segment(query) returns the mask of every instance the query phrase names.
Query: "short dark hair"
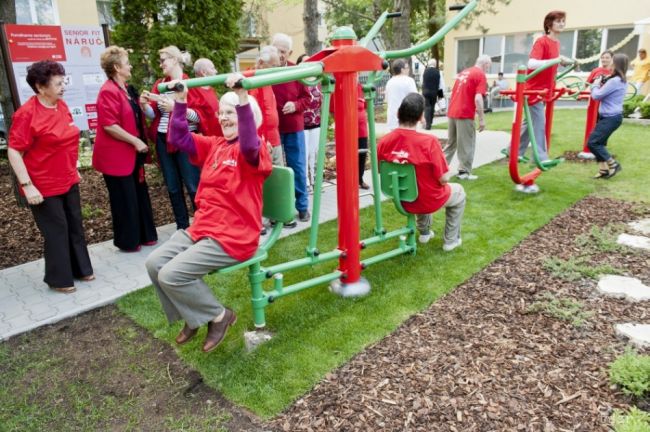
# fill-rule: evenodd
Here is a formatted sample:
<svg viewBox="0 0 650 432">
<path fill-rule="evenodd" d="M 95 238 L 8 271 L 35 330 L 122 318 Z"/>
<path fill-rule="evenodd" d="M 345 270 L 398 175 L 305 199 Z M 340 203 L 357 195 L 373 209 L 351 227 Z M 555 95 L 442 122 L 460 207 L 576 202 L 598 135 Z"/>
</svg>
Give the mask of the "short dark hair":
<svg viewBox="0 0 650 432">
<path fill-rule="evenodd" d="M 503 76 L 504 74 L 504 73 L 500 71 L 499 73 L 498 71 L 498 76 Z"/>
<path fill-rule="evenodd" d="M 398 75 L 402 73 L 402 71 L 407 65 L 406 61 L 402 60 L 403 59 L 400 59 L 396 60 L 392 63 L 391 68 L 393 75 Z"/>
<path fill-rule="evenodd" d="M 543 25 L 545 34 L 549 34 L 551 28 L 554 21 L 558 19 L 565 19 L 567 14 L 563 11 L 556 10 L 550 12 L 545 16 Z"/>
<path fill-rule="evenodd" d="M 38 93 L 37 85 L 44 87 L 48 86 L 52 77 L 57 76 L 65 76 L 65 69 L 60 63 L 50 60 L 45 60 L 36 62 L 27 67 L 27 75 L 26 80 L 35 93 Z"/>
<path fill-rule="evenodd" d="M 398 110 L 397 117 L 400 125 L 415 126 L 422 116 L 424 109 L 425 101 L 423 95 L 413 92 L 407 95 L 403 100 Z"/>
</svg>

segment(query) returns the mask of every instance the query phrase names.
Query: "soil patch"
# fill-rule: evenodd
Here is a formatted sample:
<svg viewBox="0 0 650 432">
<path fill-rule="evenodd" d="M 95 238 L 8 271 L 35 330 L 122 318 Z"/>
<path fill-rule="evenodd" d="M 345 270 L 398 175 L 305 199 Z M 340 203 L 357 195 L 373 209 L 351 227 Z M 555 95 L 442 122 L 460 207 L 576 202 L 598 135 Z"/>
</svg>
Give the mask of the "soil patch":
<svg viewBox="0 0 650 432">
<path fill-rule="evenodd" d="M 578 236 L 588 234 L 594 225 L 599 227 L 638 219 L 643 214 L 631 204 L 589 197 L 558 217 L 424 312 L 412 317 L 390 336 L 356 356 L 348 363 L 331 374 L 272 423 L 275 428 L 286 431 L 304 430 L 477 431 L 608 431 L 609 416 L 614 408 L 626 408 L 636 402 L 643 409 L 645 402 L 632 400 L 610 385 L 606 367 L 624 349 L 625 343 L 615 336 L 613 325 L 625 322 L 650 323 L 647 304 L 601 297 L 595 293 L 596 280 L 584 278 L 571 282 L 552 275 L 543 265 L 551 257 L 567 259 L 583 254 L 589 246 L 577 246 Z M 596 247 L 590 256 L 593 265 L 610 264 L 650 285 L 650 255 L 625 249 L 605 253 Z M 585 322 L 581 327 L 560 319 L 547 308 L 536 309 L 551 296 L 555 299 L 566 299 L 581 306 L 579 314 L 585 313 Z"/>
<path fill-rule="evenodd" d="M 3 252 L 0 256 L 0 269 L 10 267 L 42 258 L 43 254 L 43 241 L 29 208 L 21 208 L 16 205 L 12 189 L 10 176 L 11 168 L 6 160 L 1 160 L 0 165 L 0 240 L 0 248 Z M 80 192 L 84 227 L 88 245 L 113 239 L 111 216 L 108 194 L 102 175 L 90 167 L 81 171 Z M 154 165 L 146 165 L 147 178 L 156 226 L 161 226 L 175 221 L 164 182 L 158 168 Z"/>
</svg>

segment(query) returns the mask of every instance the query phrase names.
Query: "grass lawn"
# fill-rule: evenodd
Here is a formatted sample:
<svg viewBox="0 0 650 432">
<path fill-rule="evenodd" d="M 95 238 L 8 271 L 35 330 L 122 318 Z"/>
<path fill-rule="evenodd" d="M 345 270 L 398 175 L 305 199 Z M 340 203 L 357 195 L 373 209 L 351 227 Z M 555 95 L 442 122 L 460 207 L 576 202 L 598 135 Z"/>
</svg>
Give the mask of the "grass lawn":
<svg viewBox="0 0 650 432">
<path fill-rule="evenodd" d="M 636 125 L 623 125 L 610 141 L 610 147 L 622 164 L 624 170 L 611 181 L 595 181 L 590 178 L 596 171 L 595 164 L 564 163 L 542 175 L 538 182 L 542 190 L 540 194 L 529 196 L 515 192 L 503 161 L 475 170 L 481 178 L 475 182 L 465 182 L 468 200 L 463 227 L 463 246 L 452 253 L 442 253 L 440 236 L 419 248 L 416 256 L 404 256 L 372 266 L 362 273 L 372 284 L 371 295 L 356 299 L 343 299 L 329 293 L 326 286 L 317 287 L 279 300 L 267 308 L 267 326 L 276 336 L 251 354 L 245 351 L 242 334 L 252 328 L 249 284 L 244 270 L 225 276 L 211 276 L 207 278 L 221 302 L 238 311 L 239 320 L 220 347 L 209 356 L 200 352 L 204 329 L 192 343 L 178 349 L 179 355 L 201 374 L 208 384 L 220 390 L 227 398 L 265 418 L 277 414 L 321 380 L 331 371 L 368 346 L 383 338 L 410 316 L 422 310 L 515 245 L 528 235 L 578 200 L 591 193 L 623 199 L 649 201 L 647 168 L 650 164 L 650 128 Z M 152 287 L 124 297 L 117 306 L 156 337 L 172 343 L 182 323 L 168 327 Z M 556 113 L 551 155 L 558 156 L 567 150 L 581 149 L 585 110 L 563 110 Z M 269 264 L 303 257 L 309 233 L 304 232 L 279 241 L 271 253 Z M 285 285 L 328 272 L 335 267 L 335 263 L 285 274 Z M 336 221 L 321 225 L 321 252 L 336 247 Z M 487 127 L 494 130 L 509 130 L 512 114 L 503 112 L 487 115 Z M 383 207 L 386 228 L 396 228 L 405 222 L 387 202 Z M 370 236 L 372 228 L 372 208 L 361 210 L 362 237 Z M 391 247 L 387 245 L 376 245 L 363 252 L 369 257 Z M 442 232 L 444 215 L 435 215 L 433 227 L 437 234 Z"/>
</svg>

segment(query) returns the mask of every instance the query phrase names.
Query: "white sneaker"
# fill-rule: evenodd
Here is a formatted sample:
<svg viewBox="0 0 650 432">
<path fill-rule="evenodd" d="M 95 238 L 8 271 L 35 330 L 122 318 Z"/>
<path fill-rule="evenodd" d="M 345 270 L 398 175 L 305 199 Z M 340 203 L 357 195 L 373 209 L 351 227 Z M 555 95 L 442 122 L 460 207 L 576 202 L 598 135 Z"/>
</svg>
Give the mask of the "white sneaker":
<svg viewBox="0 0 650 432">
<path fill-rule="evenodd" d="M 468 173 L 462 172 L 464 173 L 459 173 L 457 176 L 458 179 L 465 180 L 474 180 L 478 179 L 478 176 Z"/>
<path fill-rule="evenodd" d="M 516 191 L 529 194 L 532 194 L 540 192 L 540 188 L 536 184 L 528 185 L 530 186 L 525 186 L 521 184 L 517 184 L 515 188 Z"/>
<path fill-rule="evenodd" d="M 447 252 L 451 251 L 460 246 L 461 246 L 462 242 L 462 240 L 460 237 L 455 241 L 453 242 L 448 244 L 444 244 L 442 248 L 444 250 L 443 251 Z"/>
<path fill-rule="evenodd" d="M 424 234 L 420 234 L 418 241 L 423 244 L 429 242 L 434 236 L 435 235 L 433 231 L 430 230 L 428 233 Z"/>
</svg>

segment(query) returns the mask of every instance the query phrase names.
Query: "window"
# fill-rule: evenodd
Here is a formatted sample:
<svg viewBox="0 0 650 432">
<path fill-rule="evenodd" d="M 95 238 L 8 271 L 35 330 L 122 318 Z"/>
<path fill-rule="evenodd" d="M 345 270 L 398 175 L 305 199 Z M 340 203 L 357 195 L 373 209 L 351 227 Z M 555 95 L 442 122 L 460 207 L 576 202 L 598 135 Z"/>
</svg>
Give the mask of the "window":
<svg viewBox="0 0 650 432">
<path fill-rule="evenodd" d="M 111 7 L 112 1 L 110 0 L 96 0 L 96 4 L 98 15 L 100 25 L 101 24 L 107 24 L 111 28 L 115 27 L 116 22 L 113 16 Z"/>
<path fill-rule="evenodd" d="M 486 36 L 483 40 L 483 54 L 486 54 L 490 56 L 492 61 L 492 64 L 488 73 L 496 74 L 501 71 L 502 65 L 502 46 L 503 36 Z"/>
<path fill-rule="evenodd" d="M 58 25 L 59 21 L 55 0 L 15 0 L 16 16 L 16 24 Z"/>
<path fill-rule="evenodd" d="M 507 74 L 516 73 L 519 66 L 527 64 L 530 52 L 533 42 L 533 33 L 520 33 L 522 34 L 507 35 L 505 38 L 505 50 L 503 68 L 503 72 Z"/>
<path fill-rule="evenodd" d="M 606 45 L 607 49 L 614 46 L 630 35 L 630 34 L 634 29 L 631 27 L 628 28 L 609 29 L 607 35 L 607 41 Z M 637 55 L 637 49 L 639 45 L 639 35 L 634 35 L 630 40 L 615 52 L 626 54 L 630 60 L 634 59 Z"/>
<path fill-rule="evenodd" d="M 479 54 L 480 39 L 458 40 L 457 66 L 457 74 L 464 69 L 474 65 Z"/>
<path fill-rule="evenodd" d="M 576 58 L 581 59 L 599 55 L 601 50 L 602 29 L 584 29 L 577 32 Z M 585 72 L 590 71 L 599 65 L 599 61 L 596 60 L 589 63 L 581 64 L 580 66 L 580 70 Z"/>
</svg>

